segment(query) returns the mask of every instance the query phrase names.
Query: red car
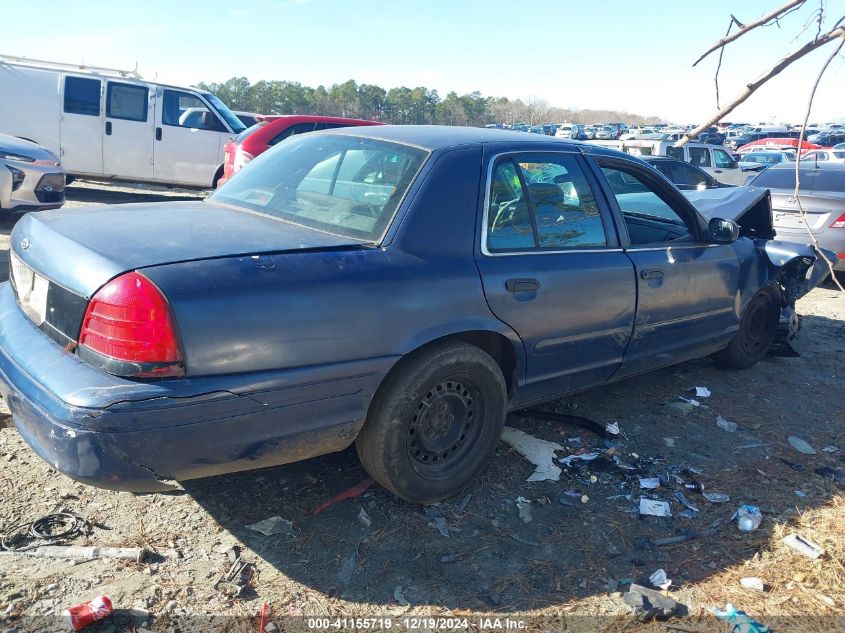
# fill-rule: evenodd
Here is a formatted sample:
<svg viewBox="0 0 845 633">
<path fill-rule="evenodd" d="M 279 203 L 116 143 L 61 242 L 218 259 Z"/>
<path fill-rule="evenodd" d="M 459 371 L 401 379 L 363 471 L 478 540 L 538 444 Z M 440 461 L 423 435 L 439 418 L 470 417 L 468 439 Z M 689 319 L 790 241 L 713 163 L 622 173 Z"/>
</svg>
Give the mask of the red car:
<svg viewBox="0 0 845 633">
<path fill-rule="evenodd" d="M 305 115 L 282 115 L 278 116 L 269 116 L 240 133 L 233 141 L 226 144 L 224 150 L 224 168 L 223 175 L 218 182 L 218 187 L 225 183 L 231 176 L 260 154 L 291 135 L 326 129 L 354 126 L 384 125 L 374 121 L 336 117 Z"/>
</svg>

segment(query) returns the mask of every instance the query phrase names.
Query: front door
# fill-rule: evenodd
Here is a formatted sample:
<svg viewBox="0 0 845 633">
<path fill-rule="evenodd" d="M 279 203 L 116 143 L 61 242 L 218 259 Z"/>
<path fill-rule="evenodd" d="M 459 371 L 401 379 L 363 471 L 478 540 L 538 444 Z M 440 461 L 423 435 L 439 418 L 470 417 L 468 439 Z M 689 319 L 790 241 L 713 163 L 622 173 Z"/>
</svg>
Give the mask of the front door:
<svg viewBox="0 0 845 633">
<path fill-rule="evenodd" d="M 66 171 L 75 174 L 103 175 L 103 132 L 101 112 L 102 94 L 102 82 L 99 78 L 81 77 L 66 75 L 62 85 L 62 111 L 60 131 L 61 160 Z"/>
<path fill-rule="evenodd" d="M 597 158 L 610 190 L 609 196 L 616 204 L 621 215 L 626 251 L 635 266 L 638 291 L 638 302 L 634 334 L 625 353 L 623 366 L 618 375 L 626 375 L 704 355 L 725 345 L 737 330 L 739 322 L 739 260 L 732 245 L 707 243 L 703 220 L 681 194 L 656 178 L 652 170 L 626 161 Z"/>
<path fill-rule="evenodd" d="M 158 88 L 156 99 L 156 127 L 154 137 L 154 176 L 157 181 L 208 187 L 212 186 L 217 169 L 222 163 L 222 144 L 226 136 L 226 128 L 214 112 L 196 94 L 169 88 Z"/>
<path fill-rule="evenodd" d="M 153 148 L 154 130 L 153 111 L 150 107 L 150 95 L 148 86 L 112 81 L 108 81 L 106 91 L 106 111 L 103 141 L 103 170 L 105 175 L 123 178 L 136 178 L 142 180 L 151 180 L 153 176 Z"/>
<path fill-rule="evenodd" d="M 579 153 L 546 152 L 506 154 L 490 157 L 481 247 L 476 256 L 486 298 L 493 313 L 521 336 L 527 356 L 525 384 L 520 389 L 520 403 L 545 398 L 607 380 L 620 365 L 625 347 L 631 336 L 636 304 L 636 283 L 632 263 L 619 246 L 608 210 L 595 196 L 596 183 Z"/>
</svg>

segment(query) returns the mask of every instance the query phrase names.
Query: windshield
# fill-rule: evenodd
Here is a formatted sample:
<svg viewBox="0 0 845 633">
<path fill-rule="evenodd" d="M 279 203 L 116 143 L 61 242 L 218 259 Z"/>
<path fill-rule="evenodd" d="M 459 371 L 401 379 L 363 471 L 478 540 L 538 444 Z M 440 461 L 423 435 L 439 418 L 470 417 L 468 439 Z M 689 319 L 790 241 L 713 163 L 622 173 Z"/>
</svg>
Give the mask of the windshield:
<svg viewBox="0 0 845 633">
<path fill-rule="evenodd" d="M 230 126 L 234 133 L 239 133 L 246 129 L 246 127 L 240 119 L 217 97 L 213 94 L 209 93 L 203 93 L 203 96 L 208 100 L 218 113 L 226 122 Z"/>
<path fill-rule="evenodd" d="M 813 169 L 800 169 L 800 181 L 801 189 L 806 191 L 845 192 L 845 171 L 841 170 Z M 764 188 L 794 190 L 795 186 L 795 169 L 774 169 L 770 168 L 759 175 L 750 183 L 752 186 Z"/>
<path fill-rule="evenodd" d="M 364 138 L 318 134 L 296 136 L 266 152 L 227 182 L 211 196 L 212 200 L 249 209 L 293 223 L 368 242 L 380 241 L 396 210 L 428 155 L 427 151 L 407 146 Z"/>
</svg>

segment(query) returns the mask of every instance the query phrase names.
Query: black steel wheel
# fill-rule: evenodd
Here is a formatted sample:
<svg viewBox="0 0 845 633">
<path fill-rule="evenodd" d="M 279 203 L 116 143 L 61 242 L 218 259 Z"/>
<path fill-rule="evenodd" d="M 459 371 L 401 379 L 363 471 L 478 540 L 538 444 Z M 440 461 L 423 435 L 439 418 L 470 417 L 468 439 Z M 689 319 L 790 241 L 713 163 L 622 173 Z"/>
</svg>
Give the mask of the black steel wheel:
<svg viewBox="0 0 845 633">
<path fill-rule="evenodd" d="M 775 336 L 780 316 L 779 296 L 774 290 L 766 289 L 760 291 L 753 297 L 744 310 L 737 333 L 726 348 L 714 354 L 714 359 L 726 366 L 738 368 L 748 368 L 755 364 L 765 356 Z"/>
</svg>

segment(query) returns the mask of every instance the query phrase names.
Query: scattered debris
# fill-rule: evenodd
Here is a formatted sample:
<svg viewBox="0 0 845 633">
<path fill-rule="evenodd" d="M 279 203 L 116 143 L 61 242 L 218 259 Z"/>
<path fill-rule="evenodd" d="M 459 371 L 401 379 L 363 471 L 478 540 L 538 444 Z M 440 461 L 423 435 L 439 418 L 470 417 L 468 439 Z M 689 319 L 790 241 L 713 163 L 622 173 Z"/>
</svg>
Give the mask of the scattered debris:
<svg viewBox="0 0 845 633">
<path fill-rule="evenodd" d="M 639 478 L 639 484 L 640 488 L 645 489 L 655 489 L 660 487 L 660 481 L 656 476 L 651 478 Z"/>
<path fill-rule="evenodd" d="M 463 556 L 460 554 L 448 554 L 450 555 L 445 555 L 440 558 L 440 562 L 445 564 L 457 562 L 463 560 Z"/>
<path fill-rule="evenodd" d="M 712 503 L 724 503 L 730 501 L 730 498 L 727 494 L 719 492 L 704 492 L 703 497 L 707 500 Z"/>
<path fill-rule="evenodd" d="M 450 537 L 450 533 L 448 529 L 447 523 L 445 517 L 439 516 L 434 518 L 434 523 L 428 525 L 431 525 L 437 529 L 441 536 L 448 538 Z"/>
<path fill-rule="evenodd" d="M 694 520 L 697 516 L 697 513 L 690 509 L 687 508 L 677 513 L 677 517 L 685 518 L 690 520 Z"/>
<path fill-rule="evenodd" d="M 796 490 L 795 489 L 794 494 L 800 498 L 805 498 L 809 495 L 806 491 L 800 490 Z"/>
<path fill-rule="evenodd" d="M 268 611 L 269 607 L 268 603 L 264 602 L 261 611 L 260 616 L 259 629 L 259 633 L 266 633 L 266 629 L 268 617 Z"/>
<path fill-rule="evenodd" d="M 410 604 L 403 594 L 403 590 L 401 586 L 397 586 L 394 591 L 393 596 L 394 598 L 400 606 L 406 607 L 410 606 Z"/>
<path fill-rule="evenodd" d="M 281 534 L 291 534 L 293 527 L 292 521 L 284 519 L 279 516 L 273 516 L 257 523 L 245 526 L 249 530 L 257 532 L 269 537 Z"/>
<path fill-rule="evenodd" d="M 696 513 L 699 512 L 699 509 L 691 504 L 684 494 L 680 491 L 676 491 L 673 496 L 680 503 L 684 506 L 691 511 Z"/>
<path fill-rule="evenodd" d="M 352 580 L 357 560 L 357 548 L 356 551 L 342 561 L 337 576 L 339 583 L 344 586 L 349 585 Z"/>
<path fill-rule="evenodd" d="M 669 503 L 663 501 L 653 500 L 645 497 L 641 497 L 639 503 L 639 513 L 643 515 L 663 517 L 668 517 L 672 516 Z"/>
<path fill-rule="evenodd" d="M 670 587 L 672 583 L 671 579 L 668 579 L 667 575 L 664 569 L 662 568 L 655 571 L 649 578 L 649 580 L 653 586 L 661 589 L 666 590 Z"/>
<path fill-rule="evenodd" d="M 370 516 L 363 507 L 361 507 L 357 516 L 357 520 L 366 527 L 370 527 L 372 523 L 372 520 Z"/>
<path fill-rule="evenodd" d="M 629 592 L 624 595 L 623 600 L 626 605 L 633 610 L 637 620 L 641 622 L 648 622 L 654 619 L 660 620 L 669 618 L 675 615 L 680 615 L 682 605 L 675 600 L 666 596 L 655 590 L 636 584 L 631 584 Z"/>
<path fill-rule="evenodd" d="M 585 494 L 580 497 L 580 500 L 582 504 L 585 504 L 589 502 L 589 496 Z"/>
<path fill-rule="evenodd" d="M 793 435 L 787 437 L 788 443 L 796 450 L 803 454 L 810 455 L 815 455 L 817 452 L 809 443 L 802 439 Z"/>
<path fill-rule="evenodd" d="M 759 507 L 746 504 L 739 507 L 731 518 L 732 521 L 736 521 L 739 529 L 745 532 L 749 532 L 758 528 L 762 521 L 762 515 Z"/>
<path fill-rule="evenodd" d="M 758 577 L 744 577 L 740 579 L 740 583 L 743 588 L 755 590 L 761 592 L 765 592 L 765 585 L 762 579 Z"/>
<path fill-rule="evenodd" d="M 109 616 L 112 612 L 113 607 L 110 599 L 106 596 L 98 596 L 88 601 L 64 610 L 62 616 L 66 623 L 71 627 L 73 631 L 78 631 L 86 627 L 96 621 L 101 620 Z"/>
<path fill-rule="evenodd" d="M 681 396 L 680 395 L 679 400 L 693 406 L 694 407 L 700 407 L 701 403 L 697 400 L 693 398 L 685 396 Z"/>
<path fill-rule="evenodd" d="M 666 404 L 665 407 L 671 414 L 678 416 L 687 416 L 695 410 L 695 407 L 691 404 L 687 402 L 672 402 Z"/>
<path fill-rule="evenodd" d="M 569 468 L 573 467 L 575 461 L 593 461 L 601 455 L 597 452 L 586 452 L 573 454 L 559 460 L 561 464 Z"/>
<path fill-rule="evenodd" d="M 0 548 L 7 551 L 22 551 L 37 547 L 39 541 L 46 541 L 52 543 L 56 543 L 72 539 L 78 536 L 86 536 L 92 533 L 92 524 L 84 517 L 67 512 L 60 512 L 41 517 L 29 523 L 21 524 L 4 533 L 0 543 Z"/>
<path fill-rule="evenodd" d="M 619 423 L 617 422 L 611 422 L 606 425 L 605 431 L 608 435 L 617 436 L 621 434 Z"/>
<path fill-rule="evenodd" d="M 565 448 L 559 444 L 534 437 L 520 430 L 505 426 L 501 439 L 524 457 L 535 466 L 534 472 L 528 477 L 527 481 L 558 481 L 562 470 L 554 463 L 555 451 L 561 451 Z"/>
<path fill-rule="evenodd" d="M 737 429 L 737 424 L 733 422 L 727 420 L 720 415 L 717 415 L 716 419 L 716 423 L 718 427 L 727 432 L 731 433 L 735 433 Z"/>
<path fill-rule="evenodd" d="M 711 394 L 710 390 L 706 387 L 702 386 L 698 386 L 688 389 L 693 392 L 696 397 L 704 398 L 708 398 Z"/>
<path fill-rule="evenodd" d="M 749 617 L 745 612 L 737 610 L 732 603 L 727 603 L 725 610 L 713 609 L 714 615 L 718 618 L 725 621 L 732 626 L 732 631 L 739 633 L 770 633 L 771 629 Z"/>
<path fill-rule="evenodd" d="M 32 556 L 40 558 L 76 558 L 90 560 L 104 558 L 127 560 L 142 563 L 147 551 L 141 547 L 123 548 L 91 546 L 40 546 L 31 553 Z"/>
<path fill-rule="evenodd" d="M 532 541 L 527 540 L 521 537 L 514 533 L 508 533 L 509 536 L 514 540 L 520 543 L 533 547 L 538 547 L 539 543 Z"/>
<path fill-rule="evenodd" d="M 656 546 L 662 546 L 675 544 L 701 538 L 709 537 L 715 535 L 717 531 L 717 527 L 713 527 L 708 529 L 686 533 L 681 535 L 652 540 L 652 544 Z"/>
<path fill-rule="evenodd" d="M 248 584 L 254 573 L 255 565 L 242 559 L 239 548 L 233 547 L 228 553 L 231 563 L 229 570 L 221 576 L 214 585 L 214 588 L 231 598 L 235 598 L 240 597 L 243 591 Z"/>
<path fill-rule="evenodd" d="M 606 433 L 606 427 L 597 422 L 584 417 L 541 410 L 529 409 L 516 414 L 525 417 L 540 419 L 556 422 L 571 424 L 581 427 L 603 438 Z"/>
<path fill-rule="evenodd" d="M 472 499 L 473 495 L 468 493 L 461 501 L 456 509 L 456 513 L 461 516 L 465 512 L 467 507 Z"/>
<path fill-rule="evenodd" d="M 516 503 L 520 519 L 524 523 L 528 523 L 532 521 L 533 517 L 531 511 L 530 501 L 521 496 L 517 498 Z"/>
<path fill-rule="evenodd" d="M 830 445 L 823 447 L 822 451 L 829 453 L 836 453 L 840 450 L 837 446 L 833 445 Z"/>
<path fill-rule="evenodd" d="M 675 445 L 675 439 L 673 438 L 668 437 L 664 437 L 663 440 L 667 447 L 674 447 Z"/>
<path fill-rule="evenodd" d="M 809 539 L 800 535 L 793 533 L 783 539 L 783 543 L 807 557 L 813 559 L 817 559 L 826 555 L 826 550 Z"/>
<path fill-rule="evenodd" d="M 355 485 L 334 496 L 312 509 L 311 514 L 317 515 L 337 503 L 344 500 L 357 497 L 363 494 L 363 493 L 376 482 L 371 478 L 367 478 Z"/>
</svg>

